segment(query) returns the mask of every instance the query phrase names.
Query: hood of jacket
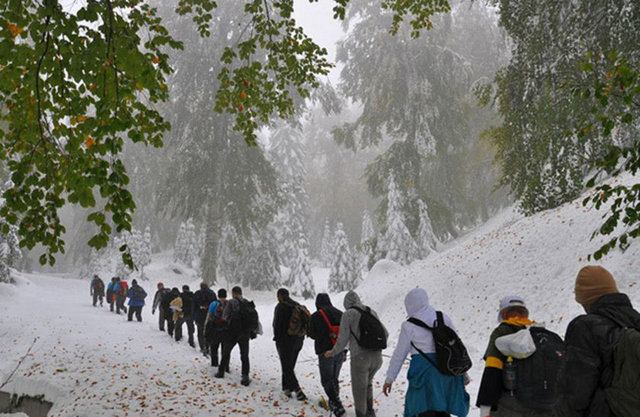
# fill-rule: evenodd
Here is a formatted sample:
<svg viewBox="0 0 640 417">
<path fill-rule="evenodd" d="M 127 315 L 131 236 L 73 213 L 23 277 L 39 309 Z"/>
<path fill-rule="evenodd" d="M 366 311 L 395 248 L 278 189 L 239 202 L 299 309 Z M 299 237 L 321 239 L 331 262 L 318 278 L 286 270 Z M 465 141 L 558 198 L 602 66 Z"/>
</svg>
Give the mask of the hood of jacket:
<svg viewBox="0 0 640 417">
<path fill-rule="evenodd" d="M 436 319 L 436 311 L 430 304 L 427 292 L 423 289 L 419 288 L 414 288 L 405 296 L 405 306 L 408 316 L 417 318 L 431 327 Z"/>
<path fill-rule="evenodd" d="M 326 293 L 318 293 L 316 297 L 315 304 L 317 309 L 320 310 L 320 309 L 332 306 L 332 304 L 329 295 Z"/>
<path fill-rule="evenodd" d="M 592 305 L 589 312 L 591 314 L 596 314 L 608 318 L 620 326 L 632 327 L 640 330 L 640 313 L 633 309 L 631 302 L 627 295 L 622 293 L 613 293 L 600 296 Z"/>
<path fill-rule="evenodd" d="M 362 306 L 362 303 L 359 296 L 358 295 L 355 291 L 349 291 L 345 296 L 343 303 L 345 309 L 347 309 L 351 308 L 355 306 Z"/>
</svg>

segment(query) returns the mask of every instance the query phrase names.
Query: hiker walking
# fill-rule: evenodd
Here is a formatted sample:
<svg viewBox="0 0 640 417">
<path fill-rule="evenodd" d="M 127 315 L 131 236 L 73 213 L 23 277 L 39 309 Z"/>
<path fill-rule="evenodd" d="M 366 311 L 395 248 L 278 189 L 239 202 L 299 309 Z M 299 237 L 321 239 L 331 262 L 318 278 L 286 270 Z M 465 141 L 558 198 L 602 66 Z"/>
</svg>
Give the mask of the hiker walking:
<svg viewBox="0 0 640 417">
<path fill-rule="evenodd" d="M 351 367 L 352 388 L 356 417 L 376 417 L 373 407 L 373 393 L 372 382 L 375 375 L 382 365 L 382 350 L 386 347 L 388 332 L 379 319 L 376 312 L 369 307 L 363 305 L 358 295 L 353 291 L 349 291 L 345 296 L 343 304 L 345 309 L 341 319 L 338 339 L 334 347 L 325 353 L 325 358 L 331 358 L 343 352 L 348 345 L 351 354 L 350 369 Z"/>
<path fill-rule="evenodd" d="M 388 396 L 391 390 L 392 385 L 400 371 L 406 356 L 411 354 L 411 360 L 407 377 L 409 384 L 406 395 L 404 417 L 448 417 L 452 414 L 461 417 L 467 416 L 469 409 L 469 396 L 464 387 L 465 375 L 445 375 L 437 369 L 436 343 L 433 334 L 433 330 L 428 330 L 427 325 L 433 329 L 441 316 L 446 327 L 454 329 L 451 319 L 444 313 L 438 314 L 434 308 L 430 305 L 428 295 L 424 289 L 417 288 L 410 291 L 405 298 L 405 306 L 409 319 L 402 323 L 397 345 L 390 361 L 383 390 L 384 394 Z"/>
<path fill-rule="evenodd" d="M 211 359 L 211 367 L 219 367 L 219 359 L 218 352 L 223 340 L 224 332 L 226 328 L 226 322 L 223 318 L 223 314 L 224 310 L 227 305 L 227 290 L 222 288 L 218 290 L 218 295 L 217 300 L 212 301 L 209 306 L 205 323 L 205 336 L 206 340 L 209 345 L 209 352 Z M 229 367 L 227 364 L 226 372 L 229 372 Z"/>
<path fill-rule="evenodd" d="M 128 290 L 128 284 L 125 280 L 121 280 L 118 276 L 114 286 L 114 290 L 116 309 L 116 314 L 120 314 L 120 309 L 127 313 L 127 309 L 124 304 Z"/>
<path fill-rule="evenodd" d="M 168 292 L 162 296 L 161 302 L 160 306 L 163 311 L 163 313 L 167 319 L 167 332 L 170 337 L 174 336 L 175 319 L 176 320 L 175 314 L 177 305 L 172 305 L 176 298 L 180 298 L 180 293 L 178 288 L 174 287 Z M 182 308 L 181 303 L 183 302 L 180 299 L 180 311 Z"/>
<path fill-rule="evenodd" d="M 307 309 L 302 306 L 291 298 L 288 290 L 284 288 L 280 288 L 277 292 L 278 303 L 275 308 L 273 324 L 274 339 L 280 360 L 282 376 L 282 386 L 283 394 L 290 398 L 293 394 L 296 399 L 302 401 L 308 399 L 301 389 L 295 373 L 295 367 L 300 350 L 302 349 L 309 316 Z"/>
<path fill-rule="evenodd" d="M 98 299 L 102 308 L 103 304 L 103 300 L 105 295 L 105 287 L 104 282 L 100 279 L 98 275 L 94 275 L 92 280 L 90 284 L 90 294 L 93 299 L 93 306 L 96 307 Z"/>
<path fill-rule="evenodd" d="M 200 285 L 200 289 L 195 292 L 193 296 L 193 317 L 197 330 L 198 345 L 201 351 L 206 357 L 208 354 L 208 345 L 205 339 L 205 323 L 207 316 L 209 306 L 216 298 L 215 293 L 211 290 L 206 282 L 202 282 Z"/>
<path fill-rule="evenodd" d="M 145 304 L 144 300 L 147 295 L 146 291 L 141 287 L 138 284 L 136 279 L 133 279 L 131 288 L 128 291 L 127 297 L 129 298 L 129 302 L 128 321 L 132 321 L 134 313 L 138 322 L 142 322 L 142 314 L 141 316 L 142 309 Z"/>
<path fill-rule="evenodd" d="M 117 281 L 117 277 L 112 277 L 106 288 L 106 295 L 107 301 L 110 307 L 110 311 L 112 312 L 114 311 L 115 297 L 115 293 L 114 288 Z"/>
<path fill-rule="evenodd" d="M 193 313 L 194 306 L 193 299 L 193 295 L 188 285 L 183 285 L 182 289 L 183 291 L 180 296 L 182 300 L 182 315 L 176 323 L 175 331 L 179 329 L 181 338 L 182 334 L 182 324 L 185 323 L 187 328 L 188 338 L 188 345 L 195 349 L 194 334 L 195 330 L 194 326 Z M 179 340 L 177 334 L 176 332 L 176 340 Z"/>
<path fill-rule="evenodd" d="M 251 382 L 249 375 L 250 370 L 249 355 L 249 341 L 261 332 L 258 316 L 254 303 L 243 298 L 241 288 L 236 286 L 232 290 L 232 299 L 228 301 L 227 305 L 224 309 L 223 314 L 223 319 L 227 324 L 227 328 L 224 332 L 222 347 L 222 357 L 219 366 L 218 371 L 215 375 L 216 378 L 224 378 L 224 374 L 229 365 L 230 357 L 231 352 L 235 345 L 239 345 L 242 367 L 242 372 L 241 385 L 248 386 Z"/>
<path fill-rule="evenodd" d="M 323 353 L 332 349 L 336 342 L 339 334 L 341 318 L 343 313 L 332 305 L 329 295 L 325 293 L 319 293 L 316 297 L 315 303 L 317 311 L 312 314 L 309 321 L 309 327 L 307 335 L 314 340 L 315 351 L 318 356 L 321 383 L 328 398 L 328 403 L 329 409 L 336 417 L 340 417 L 344 416 L 346 412 L 340 399 L 339 375 L 346 353 L 343 351 L 330 358 L 325 357 Z"/>
<path fill-rule="evenodd" d="M 172 312 L 173 325 L 172 328 L 175 340 L 179 342 L 182 338 L 182 325 L 184 316 L 183 305 L 183 299 L 178 289 L 174 287 L 171 292 L 172 299 L 170 303 L 170 307 Z"/>
<path fill-rule="evenodd" d="M 529 311 L 522 297 L 514 295 L 501 298 L 499 306 L 498 318 L 499 326 L 493 330 L 484 356 L 485 364 L 476 404 L 481 410 L 481 417 L 551 417 L 555 398 L 555 390 L 558 370 L 564 350 L 563 341 L 558 335 L 541 327 L 529 318 Z"/>
<path fill-rule="evenodd" d="M 165 322 L 170 320 L 169 316 L 165 315 L 165 310 L 162 306 L 162 301 L 164 297 L 170 293 L 169 289 L 164 287 L 164 283 L 160 282 L 157 285 L 157 290 L 154 296 L 152 307 L 152 314 L 155 314 L 155 311 L 158 310 L 158 322 L 160 331 L 165 331 Z"/>
<path fill-rule="evenodd" d="M 640 415 L 640 390 L 638 386 L 638 376 L 640 372 L 640 313 L 634 309 L 627 295 L 619 292 L 615 280 L 611 273 L 601 266 L 586 266 L 579 271 L 575 284 L 575 300 L 584 307 L 586 314 L 578 316 L 569 323 L 566 333 L 566 352 L 559 374 L 555 412 L 557 417 L 634 417 Z"/>
</svg>

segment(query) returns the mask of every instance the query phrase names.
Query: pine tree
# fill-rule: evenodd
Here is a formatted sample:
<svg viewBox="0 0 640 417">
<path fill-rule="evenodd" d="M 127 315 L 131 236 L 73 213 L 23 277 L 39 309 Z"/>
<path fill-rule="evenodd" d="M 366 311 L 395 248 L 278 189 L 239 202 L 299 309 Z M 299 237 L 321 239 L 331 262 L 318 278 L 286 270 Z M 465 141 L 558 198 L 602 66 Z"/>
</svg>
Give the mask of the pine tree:
<svg viewBox="0 0 640 417">
<path fill-rule="evenodd" d="M 419 210 L 419 216 L 420 222 L 416 242 L 418 250 L 418 257 L 421 259 L 425 259 L 431 252 L 435 251 L 436 247 L 438 241 L 433 231 L 427 205 L 422 200 L 418 200 Z"/>
<path fill-rule="evenodd" d="M 273 235 L 267 227 L 262 229 L 254 231 L 250 237 L 244 242 L 242 258 L 245 259 L 241 273 L 241 281 L 242 285 L 260 291 L 269 291 L 277 289 L 281 282 L 280 264 L 277 254 L 277 244 Z"/>
<path fill-rule="evenodd" d="M 352 284 L 355 280 L 354 276 L 353 257 L 351 253 L 347 237 L 343 229 L 343 224 L 338 222 L 334 240 L 334 248 L 329 279 L 329 290 L 333 292 L 340 292 L 353 289 Z"/>
<path fill-rule="evenodd" d="M 16 266 L 18 262 L 22 257 L 22 253 L 19 247 L 19 240 L 17 236 L 17 227 L 13 225 L 8 225 L 9 233 L 0 233 L 0 282 L 11 282 L 10 269 Z M 2 224 L 6 224 L 3 220 Z"/>
<path fill-rule="evenodd" d="M 351 252 L 352 256 L 350 264 L 350 273 L 348 277 L 349 281 L 349 288 L 352 289 L 356 288 L 361 283 L 363 278 L 362 275 L 362 269 L 361 258 L 358 253 L 354 248 Z"/>
<path fill-rule="evenodd" d="M 186 257 L 186 240 L 185 242 L 186 234 L 186 227 L 184 222 L 181 222 L 176 238 L 174 246 L 174 262 L 183 261 Z"/>
<path fill-rule="evenodd" d="M 301 296 L 306 299 L 309 299 L 313 297 L 315 293 L 315 287 L 313 281 L 308 254 L 308 242 L 302 237 L 298 240 L 297 249 L 297 257 L 293 267 L 291 270 L 288 281 L 286 285 L 290 287 L 293 294 Z"/>
<path fill-rule="evenodd" d="M 330 220 L 326 219 L 322 236 L 320 252 L 320 260 L 325 268 L 331 266 L 333 250 L 333 238 L 329 221 Z"/>
<path fill-rule="evenodd" d="M 235 229 L 232 225 L 226 224 L 222 229 L 222 235 L 218 249 L 218 259 L 217 263 L 218 267 L 219 275 L 224 278 L 228 286 L 234 282 L 241 282 L 236 275 L 240 272 L 240 264 L 242 249 L 242 243 L 239 238 Z M 202 280 L 208 280 L 210 277 L 201 276 Z"/>
<path fill-rule="evenodd" d="M 384 242 L 386 253 L 386 259 L 390 259 L 403 265 L 406 265 L 416 259 L 417 253 L 417 248 L 413 238 L 404 222 L 404 217 L 402 212 L 403 200 L 402 195 L 396 186 L 393 173 L 391 173 L 389 178 L 387 199 L 388 203 L 387 212 L 387 225 Z"/>
<path fill-rule="evenodd" d="M 151 263 L 151 235 L 150 228 L 148 225 L 145 229 L 144 233 L 141 237 L 140 244 L 140 248 L 138 258 L 134 260 L 136 265 L 140 271 L 140 276 L 142 280 L 146 279 L 144 272 L 144 268 Z"/>
<path fill-rule="evenodd" d="M 198 238 L 195 231 L 195 226 L 191 218 L 189 218 L 185 227 L 185 234 L 184 241 L 185 246 L 183 262 L 188 267 L 193 267 L 193 263 L 198 257 Z"/>
<path fill-rule="evenodd" d="M 371 218 L 367 210 L 363 215 L 361 236 L 360 249 L 361 258 L 360 263 L 362 270 L 368 271 L 375 261 L 375 251 L 377 242 L 376 235 Z"/>
</svg>

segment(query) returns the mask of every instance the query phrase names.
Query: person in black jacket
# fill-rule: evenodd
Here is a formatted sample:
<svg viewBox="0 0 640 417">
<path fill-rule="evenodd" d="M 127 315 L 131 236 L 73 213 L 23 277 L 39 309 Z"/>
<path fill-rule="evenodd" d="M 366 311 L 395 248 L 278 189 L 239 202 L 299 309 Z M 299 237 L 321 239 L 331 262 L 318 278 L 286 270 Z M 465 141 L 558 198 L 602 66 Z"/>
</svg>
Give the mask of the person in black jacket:
<svg viewBox="0 0 640 417">
<path fill-rule="evenodd" d="M 215 293 L 211 290 L 206 282 L 202 282 L 200 285 L 200 289 L 195 292 L 193 296 L 193 313 L 192 317 L 196 324 L 198 344 L 201 352 L 206 356 L 208 356 L 208 345 L 205 339 L 205 323 L 209 306 L 216 298 Z"/>
<path fill-rule="evenodd" d="M 614 348 L 621 334 L 622 327 L 634 328 L 640 331 L 640 313 L 634 309 L 627 295 L 618 292 L 617 285 L 611 273 L 601 266 L 586 266 L 580 270 L 575 283 L 575 297 L 577 302 L 582 305 L 587 314 L 576 317 L 568 326 L 565 340 L 566 352 L 558 378 L 556 406 L 555 411 L 557 417 L 609 417 L 613 415 L 606 400 L 604 388 L 609 385 L 613 377 L 613 354 Z"/>
<path fill-rule="evenodd" d="M 165 321 L 167 322 L 171 320 L 170 316 L 165 316 L 165 310 L 162 306 L 163 297 L 167 296 L 170 291 L 168 288 L 165 288 L 163 283 L 159 282 L 157 285 L 157 290 L 155 294 L 152 306 L 152 314 L 155 314 L 156 308 L 159 313 L 158 322 L 160 331 L 165 331 Z"/>
<path fill-rule="evenodd" d="M 282 372 L 282 388 L 285 396 L 290 397 L 294 394 L 297 400 L 306 400 L 307 398 L 301 389 L 294 370 L 298 355 L 303 345 L 304 337 L 292 336 L 288 334 L 288 331 L 293 309 L 298 303 L 291 299 L 288 290 L 284 288 L 280 288 L 277 292 L 277 298 L 279 302 L 275 307 L 273 325 L 274 335 L 274 339 L 281 364 Z"/>
<path fill-rule="evenodd" d="M 175 340 L 178 341 L 182 338 L 182 324 L 186 322 L 188 335 L 188 342 L 191 347 L 195 348 L 194 337 L 194 330 L 195 332 L 193 317 L 193 305 L 194 307 L 193 298 L 194 294 L 190 290 L 189 285 L 183 285 L 182 290 L 184 291 L 179 295 L 182 299 L 182 315 L 177 320 L 175 324 Z"/>
<path fill-rule="evenodd" d="M 338 332 L 332 332 L 330 326 L 339 326 L 342 316 L 342 311 L 334 307 L 331 302 L 329 295 L 325 293 L 319 293 L 316 298 L 316 305 L 317 311 L 311 315 L 309 325 L 308 336 L 315 340 L 315 351 L 318 356 L 321 383 L 329 400 L 329 407 L 336 417 L 342 417 L 346 413 L 339 396 L 339 376 L 341 368 L 345 358 L 344 352 L 330 358 L 324 357 L 324 352 L 331 350 L 338 336 Z"/>
<path fill-rule="evenodd" d="M 175 323 L 173 319 L 173 312 L 171 308 L 171 303 L 175 298 L 180 296 L 180 291 L 176 288 L 172 288 L 172 289 L 163 294 L 161 299 L 160 306 L 162 310 L 162 314 L 166 317 L 167 323 L 167 332 L 171 338 L 174 334 Z"/>
</svg>

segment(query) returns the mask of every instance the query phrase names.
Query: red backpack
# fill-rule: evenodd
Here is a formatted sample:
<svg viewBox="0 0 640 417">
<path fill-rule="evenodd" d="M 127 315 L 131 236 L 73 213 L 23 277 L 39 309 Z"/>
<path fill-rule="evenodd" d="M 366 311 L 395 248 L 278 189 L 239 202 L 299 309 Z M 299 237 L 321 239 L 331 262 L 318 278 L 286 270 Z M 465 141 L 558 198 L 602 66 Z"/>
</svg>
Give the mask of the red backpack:
<svg viewBox="0 0 640 417">
<path fill-rule="evenodd" d="M 332 325 L 329 320 L 324 311 L 320 309 L 319 311 L 323 317 L 326 323 L 329 328 L 330 333 L 329 334 L 329 338 L 333 346 L 334 345 L 335 345 L 337 341 L 339 332 L 340 330 L 340 326 L 338 325 Z"/>
</svg>

